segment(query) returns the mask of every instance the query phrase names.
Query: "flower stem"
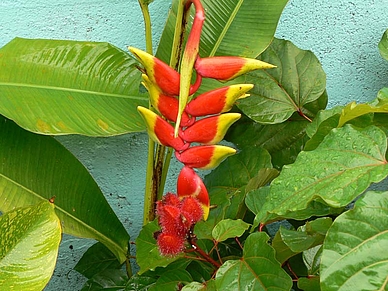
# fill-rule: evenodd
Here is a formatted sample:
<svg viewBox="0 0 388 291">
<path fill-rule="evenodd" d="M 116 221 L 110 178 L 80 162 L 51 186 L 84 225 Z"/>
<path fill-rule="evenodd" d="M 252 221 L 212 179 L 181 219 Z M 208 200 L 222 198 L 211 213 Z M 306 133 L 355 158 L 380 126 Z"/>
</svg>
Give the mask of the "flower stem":
<svg viewBox="0 0 388 291">
<path fill-rule="evenodd" d="M 146 49 L 147 53 L 148 53 L 152 55 L 153 54 L 152 35 L 151 20 L 148 7 L 148 4 L 144 2 L 141 0 L 139 0 L 140 7 L 142 12 L 145 26 Z"/>
<path fill-rule="evenodd" d="M 154 203 L 156 200 L 156 195 L 154 181 L 154 170 L 155 148 L 155 142 L 149 138 L 148 141 L 148 156 L 146 174 L 146 178 L 144 200 L 143 225 L 145 225 L 154 219 Z M 152 39 L 152 35 L 151 20 L 148 7 L 148 4 L 140 0 L 139 1 L 140 7 L 142 12 L 145 26 L 146 47 L 146 51 L 151 54 L 153 54 Z M 151 107 L 151 105 L 148 106 Z"/>
<path fill-rule="evenodd" d="M 196 241 L 197 239 L 195 235 L 191 229 L 187 239 L 188 242 L 195 252 L 196 252 L 201 256 L 208 262 L 214 266 L 217 269 L 221 267 L 221 264 L 212 258 L 201 248 L 197 245 Z"/>
<path fill-rule="evenodd" d="M 178 5 L 176 21 L 175 26 L 174 36 L 172 46 L 170 61 L 169 65 L 173 68 L 176 69 L 178 68 L 183 44 L 183 41 L 186 23 L 187 16 L 184 12 L 185 0 L 181 0 Z"/>
</svg>

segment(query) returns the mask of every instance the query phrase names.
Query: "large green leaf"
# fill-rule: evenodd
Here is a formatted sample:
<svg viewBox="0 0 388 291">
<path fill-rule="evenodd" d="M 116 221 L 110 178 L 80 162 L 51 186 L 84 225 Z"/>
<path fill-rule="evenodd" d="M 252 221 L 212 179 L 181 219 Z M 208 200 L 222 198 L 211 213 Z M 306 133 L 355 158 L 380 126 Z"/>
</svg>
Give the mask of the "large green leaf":
<svg viewBox="0 0 388 291">
<path fill-rule="evenodd" d="M 61 227 L 59 219 L 55 214 L 53 206 L 47 201 L 35 206 L 21 208 L 5 213 L 0 219 L 0 290 L 42 290 L 51 277 L 55 267 L 61 235 Z"/>
<path fill-rule="evenodd" d="M 345 124 L 352 124 L 358 127 L 365 127 L 374 124 L 383 127 L 380 121 L 375 120 L 375 116 L 382 115 L 386 120 L 386 114 L 384 117 L 384 114 L 388 113 L 388 88 L 384 88 L 379 91 L 376 99 L 368 103 L 357 104 L 356 102 L 352 102 L 345 106 L 339 106 L 326 110 L 319 111 L 313 122 L 307 126 L 306 131 L 311 139 L 306 143 L 305 150 L 311 150 L 315 149 L 327 134 L 334 128 L 341 127 Z"/>
<path fill-rule="evenodd" d="M 388 98 L 384 97 L 384 92 L 387 88 L 381 90 L 381 93 L 379 92 L 378 98 L 370 103 L 360 104 L 356 104 L 356 102 L 352 102 L 343 108 L 339 122 L 338 127 L 343 126 L 347 122 L 360 116 L 370 113 L 388 113 Z"/>
<path fill-rule="evenodd" d="M 214 227 L 212 231 L 212 235 L 215 241 L 219 242 L 224 241 L 229 238 L 233 238 L 242 236 L 244 232 L 248 229 L 250 225 L 247 223 L 239 219 L 238 220 L 226 219 L 221 221 Z"/>
<path fill-rule="evenodd" d="M 248 0 L 201 0 L 205 11 L 205 20 L 203 30 L 201 37 L 200 50 L 201 57 L 220 55 L 236 55 L 248 57 L 256 57 L 267 48 L 272 40 L 281 14 L 288 0 L 258 0 L 254 1 Z M 176 20 L 177 9 L 179 0 L 174 0 L 167 22 L 162 35 L 157 54 L 158 57 L 168 63 L 170 57 Z"/>
<path fill-rule="evenodd" d="M 0 121 L 0 183 L 0 211 L 9 211 L 15 208 L 36 204 L 54 197 L 56 212 L 61 221 L 64 232 L 76 236 L 92 238 L 104 243 L 116 256 L 121 263 L 125 260 L 127 251 L 129 236 L 121 223 L 109 205 L 100 189 L 87 170 L 71 153 L 52 137 L 34 134 L 24 130 L 11 121 L 3 118 Z"/>
<path fill-rule="evenodd" d="M 260 180 L 262 176 L 269 177 L 276 176 L 277 172 L 272 168 L 270 156 L 266 150 L 259 147 L 253 146 L 250 148 L 245 148 L 239 153 L 228 158 L 209 174 L 205 176 L 204 180 L 207 187 L 212 205 L 218 205 L 211 210 L 207 221 L 201 221 L 196 225 L 195 232 L 199 238 L 204 238 L 213 239 L 211 232 L 217 223 L 226 218 L 236 219 L 238 214 L 244 211 L 245 206 L 243 202 L 246 194 L 245 187 L 251 182 L 256 179 Z M 269 170 L 267 174 L 265 170 Z M 271 170 L 275 171 L 275 175 Z"/>
<path fill-rule="evenodd" d="M 16 38 L 0 50 L 0 114 L 12 119 L 21 126 L 30 131 L 46 134 L 81 134 L 91 136 L 108 136 L 144 130 L 144 125 L 136 109 L 138 105 L 148 105 L 147 96 L 139 94 L 140 73 L 136 68 L 137 62 L 128 54 L 107 43 L 84 42 L 60 40 L 32 40 Z"/>
<path fill-rule="evenodd" d="M 217 270 L 216 279 L 217 290 L 229 291 L 240 290 L 290 290 L 292 285 L 292 280 L 281 267 L 279 262 L 275 258 L 274 250 L 268 244 L 269 237 L 266 233 L 260 232 L 262 233 L 257 232 L 250 235 L 245 242 L 244 247 L 244 256 L 239 260 L 228 260 Z"/>
<path fill-rule="evenodd" d="M 323 247 L 323 251 L 321 261 L 321 287 L 322 291 L 364 290 L 388 290 L 388 222 L 387 218 L 388 214 L 388 192 L 368 192 L 366 195 L 357 201 L 353 209 L 343 214 L 337 218 L 328 232 Z"/>
<path fill-rule="evenodd" d="M 307 140 L 305 129 L 309 122 L 306 120 L 297 119 L 279 124 L 260 124 L 255 122 L 250 119 L 245 117 L 240 120 L 233 125 L 228 132 L 225 139 L 235 144 L 238 148 L 243 150 L 248 149 L 254 146 L 262 147 L 268 151 L 271 155 L 273 164 L 276 168 L 280 169 L 283 165 L 293 163 Z"/>
<path fill-rule="evenodd" d="M 384 33 L 378 45 L 378 46 L 381 56 L 387 60 L 388 60 L 388 28 Z"/>
<path fill-rule="evenodd" d="M 77 271 L 87 278 L 89 279 L 97 274 L 107 270 L 111 271 L 115 269 L 120 269 L 121 265 L 117 259 L 111 251 L 105 246 L 99 242 L 90 247 L 83 255 L 74 268 Z"/>
<path fill-rule="evenodd" d="M 302 50 L 298 48 L 289 41 L 275 39 L 270 46 L 260 57 L 260 59 L 277 66 L 277 68 L 266 70 L 259 70 L 249 73 L 246 78 L 246 83 L 251 83 L 256 85 L 250 92 L 250 97 L 242 99 L 237 105 L 246 115 L 257 122 L 268 124 L 274 124 L 283 122 L 289 118 L 296 112 L 312 117 L 306 105 L 317 100 L 322 96 L 325 96 L 326 76 L 316 56 L 310 51 Z M 327 105 L 324 103 L 322 109 Z"/>
<path fill-rule="evenodd" d="M 276 234 L 273 240 L 272 245 L 276 251 L 276 257 L 279 262 L 283 263 L 291 257 L 299 253 L 307 250 L 318 245 L 322 244 L 325 237 L 326 233 L 332 222 L 331 218 L 324 217 L 326 218 L 319 218 L 313 221 L 307 223 L 303 226 L 299 227 L 298 230 L 291 230 L 284 228 L 282 225 L 279 230 Z"/>
<path fill-rule="evenodd" d="M 107 269 L 97 274 L 87 281 L 81 291 L 98 291 L 102 290 L 111 291 L 123 291 L 128 281 L 128 277 L 124 270 L 116 269 Z"/>
<path fill-rule="evenodd" d="M 151 286 L 148 291 L 176 290 L 178 289 L 180 285 L 189 283 L 193 280 L 191 276 L 186 270 L 182 269 L 176 269 L 174 270 L 170 270 L 166 272 L 156 281 L 155 285 Z"/>
<path fill-rule="evenodd" d="M 332 130 L 315 150 L 307 152 L 301 152 L 294 164 L 284 167 L 279 177 L 274 180 L 270 187 L 270 192 L 258 215 L 260 222 L 264 223 L 276 217 L 284 217 L 298 219 L 304 219 L 314 215 L 315 207 L 314 203 L 322 204 L 337 208 L 345 206 L 369 187 L 370 183 L 379 182 L 388 175 L 388 163 L 385 158 L 387 147 L 387 138 L 383 131 L 374 126 L 367 127 L 363 129 L 357 129 L 350 125 L 345 125 L 344 127 Z"/>
<path fill-rule="evenodd" d="M 228 158 L 209 174 L 205 176 L 205 183 L 208 189 L 210 190 L 214 188 L 229 188 L 235 190 L 243 186 L 247 185 L 251 178 L 256 176 L 260 169 L 272 167 L 271 162 L 271 158 L 268 152 L 264 149 L 258 146 L 252 146 L 249 148 L 245 148 L 239 153 Z"/>
</svg>

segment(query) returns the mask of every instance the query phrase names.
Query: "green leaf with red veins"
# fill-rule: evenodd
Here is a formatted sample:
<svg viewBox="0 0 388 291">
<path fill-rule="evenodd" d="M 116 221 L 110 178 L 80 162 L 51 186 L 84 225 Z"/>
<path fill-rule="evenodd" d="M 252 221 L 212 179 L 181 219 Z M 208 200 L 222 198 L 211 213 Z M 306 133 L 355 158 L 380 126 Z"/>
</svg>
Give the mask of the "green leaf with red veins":
<svg viewBox="0 0 388 291">
<path fill-rule="evenodd" d="M 388 284 L 388 222 L 387 218 L 388 214 L 388 192 L 367 192 L 364 197 L 360 198 L 355 204 L 353 209 L 348 211 L 337 217 L 327 234 L 323 246 L 320 271 L 321 277 L 321 291 L 364 290 L 387 290 Z"/>
<path fill-rule="evenodd" d="M 218 290 L 245 290 L 249 285 L 249 290 L 272 290 L 287 291 L 291 289 L 292 285 L 292 280 L 282 268 L 280 264 L 276 259 L 274 249 L 268 244 L 269 236 L 263 232 L 257 232 L 250 235 L 245 242 L 244 247 L 244 253 L 242 258 L 238 260 L 228 260 L 220 267 L 216 274 L 216 283 Z"/>
<path fill-rule="evenodd" d="M 319 61 L 312 52 L 299 49 L 289 41 L 275 39 L 271 45 L 260 57 L 260 59 L 277 66 L 277 68 L 263 71 L 259 70 L 249 73 L 246 77 L 246 82 L 256 85 L 250 92 L 251 96 L 242 100 L 238 103 L 238 107 L 250 118 L 257 122 L 268 124 L 282 123 L 291 117 L 295 112 L 299 112 L 303 115 L 309 116 L 305 119 L 312 119 L 314 115 L 306 108 L 307 104 L 311 103 L 317 100 L 325 93 L 326 83 L 326 76 Z"/>
<path fill-rule="evenodd" d="M 212 233 L 213 238 L 218 242 L 224 241 L 229 238 L 239 237 L 242 236 L 245 231 L 249 228 L 250 224 L 249 224 L 245 222 L 240 219 L 236 220 L 228 219 L 226 219 L 221 221 L 213 228 Z"/>
<path fill-rule="evenodd" d="M 306 135 L 305 128 L 310 123 L 306 120 L 302 120 L 301 118 L 279 124 L 268 125 L 257 123 L 244 116 L 240 120 L 231 127 L 225 137 L 226 140 L 231 142 L 237 146 L 241 150 L 248 150 L 254 146 L 257 147 L 262 147 L 270 153 L 274 167 L 280 169 L 284 164 L 292 164 L 308 139 Z"/>
<path fill-rule="evenodd" d="M 383 131 L 373 125 L 362 129 L 357 129 L 350 125 L 345 125 L 344 127 L 332 130 L 315 150 L 300 153 L 294 164 L 283 167 L 281 174 L 271 183 L 269 193 L 264 204 L 257 217 L 260 222 L 265 223 L 277 217 L 300 219 L 305 219 L 313 215 L 315 203 L 326 205 L 335 208 L 340 208 L 345 206 L 362 193 L 373 183 L 379 182 L 388 176 L 388 163 L 385 157 L 387 149 L 387 138 Z"/>
</svg>

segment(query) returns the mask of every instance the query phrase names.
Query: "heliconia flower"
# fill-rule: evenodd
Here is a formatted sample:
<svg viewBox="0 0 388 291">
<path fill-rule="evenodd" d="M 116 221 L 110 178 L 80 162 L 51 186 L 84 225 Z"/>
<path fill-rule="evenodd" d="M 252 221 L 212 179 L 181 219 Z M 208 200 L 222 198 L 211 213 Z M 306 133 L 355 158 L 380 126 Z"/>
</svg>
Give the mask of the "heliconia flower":
<svg viewBox="0 0 388 291">
<path fill-rule="evenodd" d="M 180 82 L 179 103 L 178 117 L 177 118 L 175 128 L 175 136 L 177 136 L 178 130 L 180 126 L 182 115 L 187 104 L 189 95 L 191 95 L 194 93 L 190 93 L 190 88 L 194 64 L 198 56 L 200 39 L 202 29 L 205 18 L 204 10 L 200 0 L 190 0 L 186 2 L 185 10 L 189 9 L 191 4 L 194 4 L 196 13 L 195 14 L 191 30 L 188 38 L 186 44 L 182 57 L 180 69 L 181 78 Z M 201 79 L 201 75 L 197 75 L 197 80 Z"/>
<path fill-rule="evenodd" d="M 224 137 L 229 127 L 241 117 L 241 114 L 237 113 L 227 113 L 205 118 L 199 120 L 189 127 L 184 130 L 180 131 L 179 136 L 185 141 L 190 143 L 195 142 L 208 145 L 211 144 L 215 144 L 221 141 Z"/>
<path fill-rule="evenodd" d="M 257 69 L 267 69 L 274 68 L 275 66 L 265 62 L 256 59 L 233 56 L 215 56 L 217 57 L 200 58 L 198 57 L 195 64 L 195 68 L 198 74 L 205 78 L 211 78 L 216 79 L 222 81 L 227 81 L 235 78 L 241 75 Z"/>
<path fill-rule="evenodd" d="M 147 89 L 149 93 L 151 105 L 162 115 L 167 119 L 171 121 L 176 122 L 178 111 L 179 102 L 177 98 L 172 96 L 166 95 L 153 83 L 149 79 L 147 75 L 143 74 L 142 76 L 143 80 L 143 84 Z M 195 122 L 195 118 L 190 116 L 185 112 L 183 112 L 181 122 L 181 127 L 186 127 L 191 125 Z"/>
<path fill-rule="evenodd" d="M 181 213 L 184 216 L 186 225 L 190 227 L 194 224 L 201 220 L 203 216 L 203 209 L 201 205 L 197 199 L 193 197 L 187 197 L 182 200 Z"/>
<path fill-rule="evenodd" d="M 195 197 L 201 205 L 203 210 L 203 219 L 206 220 L 209 214 L 210 202 L 208 192 L 202 180 L 195 171 L 191 168 L 184 166 L 180 172 L 177 182 L 177 195 L 182 198 L 183 197 Z"/>
<path fill-rule="evenodd" d="M 180 74 L 172 68 L 162 61 L 155 57 L 139 49 L 132 47 L 128 48 L 135 57 L 140 61 L 144 68 L 144 73 L 148 76 L 150 81 L 156 84 L 156 86 L 160 88 L 162 92 L 168 95 L 178 96 L 180 89 Z M 197 91 L 201 83 L 201 78 L 199 77 L 194 84 L 190 86 L 190 95 Z"/>
<path fill-rule="evenodd" d="M 152 111 L 142 106 L 138 106 L 137 108 L 139 112 L 143 118 L 146 124 L 148 133 L 150 138 L 162 145 L 171 147 L 178 151 L 182 151 L 187 149 L 190 145 L 189 143 L 185 143 L 180 137 L 174 137 L 174 130 L 173 126 Z"/>
<path fill-rule="evenodd" d="M 130 52 L 139 60 L 144 67 L 145 73 L 149 78 L 151 82 L 155 83 L 163 92 L 169 95 L 173 95 L 177 96 L 179 94 L 180 74 L 172 68 L 162 61 L 148 53 L 141 50 L 133 47 L 129 47 Z"/>
<path fill-rule="evenodd" d="M 165 256 L 172 256 L 177 255 L 183 251 L 184 249 L 185 237 L 183 237 L 173 233 L 165 233 L 163 232 L 158 235 L 157 239 L 157 243 L 160 253 Z"/>
<path fill-rule="evenodd" d="M 196 146 L 189 148 L 182 152 L 175 152 L 175 155 L 178 160 L 185 165 L 191 168 L 204 169 L 211 169 L 216 167 L 227 157 L 236 153 L 235 149 L 226 146 L 218 145 L 205 145 L 203 146 Z"/>
<path fill-rule="evenodd" d="M 250 95 L 245 93 L 253 88 L 254 84 L 239 84 L 237 85 L 233 85 L 220 88 L 199 95 L 188 103 L 185 109 L 186 112 L 195 117 L 222 113 L 231 110 L 234 104 L 237 99 L 244 98 Z"/>
</svg>

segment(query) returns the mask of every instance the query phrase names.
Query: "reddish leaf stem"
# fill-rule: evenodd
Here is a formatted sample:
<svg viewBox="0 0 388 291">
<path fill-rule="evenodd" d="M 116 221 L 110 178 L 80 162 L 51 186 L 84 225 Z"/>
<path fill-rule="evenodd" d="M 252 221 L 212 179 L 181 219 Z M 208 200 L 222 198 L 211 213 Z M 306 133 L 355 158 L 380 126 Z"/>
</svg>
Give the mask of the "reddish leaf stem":
<svg viewBox="0 0 388 291">
<path fill-rule="evenodd" d="M 241 249 L 243 250 L 243 247 L 238 238 L 239 237 L 235 237 L 235 240 Z"/>
<path fill-rule="evenodd" d="M 288 269 L 294 277 L 295 278 L 295 282 L 296 281 L 299 279 L 297 275 L 293 270 L 290 265 L 288 261 L 287 261 L 286 265 Z"/>
<path fill-rule="evenodd" d="M 311 123 L 312 121 L 308 116 L 303 113 L 301 109 L 299 109 L 298 112 L 298 114 L 304 118 Z"/>
<path fill-rule="evenodd" d="M 216 261 L 212 258 L 202 249 L 197 245 L 195 235 L 191 232 L 189 236 L 188 237 L 188 241 L 191 246 L 195 252 L 196 252 L 201 256 L 208 262 L 212 264 L 213 266 L 217 268 L 217 269 L 221 267 L 221 264 Z"/>
</svg>

